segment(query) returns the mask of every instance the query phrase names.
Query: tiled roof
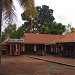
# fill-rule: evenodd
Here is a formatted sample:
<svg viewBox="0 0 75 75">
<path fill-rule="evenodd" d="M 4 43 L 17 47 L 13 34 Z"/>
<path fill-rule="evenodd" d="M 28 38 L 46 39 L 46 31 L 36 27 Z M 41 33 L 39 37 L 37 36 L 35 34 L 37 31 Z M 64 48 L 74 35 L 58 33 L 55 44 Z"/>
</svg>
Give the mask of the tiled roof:
<svg viewBox="0 0 75 75">
<path fill-rule="evenodd" d="M 60 36 L 51 43 L 56 43 L 63 39 L 65 37 L 62 35 Z"/>
<path fill-rule="evenodd" d="M 27 44 L 51 44 L 56 43 L 58 39 L 59 39 L 64 36 L 59 35 L 55 35 L 47 34 L 40 34 L 28 33 L 23 34 L 25 35 L 24 39 L 24 43 Z"/>
<path fill-rule="evenodd" d="M 10 38 L 6 38 L 2 43 L 2 45 L 6 45 L 9 39 Z"/>
<path fill-rule="evenodd" d="M 8 43 L 24 43 L 24 40 L 22 39 L 14 39 L 6 38 L 2 43 L 2 45 L 6 45 Z"/>
<path fill-rule="evenodd" d="M 26 33 L 24 34 L 25 38 L 24 36 L 24 42 L 22 43 L 27 44 L 52 44 L 57 43 L 70 42 L 75 42 L 75 32 L 72 32 L 68 34 L 63 36 L 64 35 L 58 35 L 44 34 L 38 34 L 30 33 Z M 8 38 L 7 39 L 6 38 L 2 44 L 4 44 L 2 45 L 9 43 L 9 38 Z M 14 40 L 18 40 L 16 39 L 15 39 Z M 17 41 L 15 41 L 15 42 L 16 42 Z"/>
<path fill-rule="evenodd" d="M 57 42 L 59 42 L 63 43 L 64 42 L 75 42 L 75 32 L 71 32 L 67 34 L 63 37 L 65 38 L 62 38 L 62 39 Z"/>
</svg>

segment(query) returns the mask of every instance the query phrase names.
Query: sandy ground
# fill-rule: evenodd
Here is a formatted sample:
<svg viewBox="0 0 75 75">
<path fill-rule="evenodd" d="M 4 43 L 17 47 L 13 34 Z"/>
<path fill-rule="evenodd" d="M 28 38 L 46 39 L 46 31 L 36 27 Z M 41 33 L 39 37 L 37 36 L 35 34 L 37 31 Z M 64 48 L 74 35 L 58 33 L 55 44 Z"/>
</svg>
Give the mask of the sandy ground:
<svg viewBox="0 0 75 75">
<path fill-rule="evenodd" d="M 24 55 L 20 56 L 2 56 L 1 62 L 2 60 L 1 65 L 2 69 L 1 67 L 2 72 L 1 70 L 1 75 L 75 75 L 75 67 L 73 67 L 65 66 L 53 63 L 49 62 L 46 62 L 44 61 L 31 58 L 28 57 Z M 70 60 L 69 58 L 68 60 Z"/>
</svg>

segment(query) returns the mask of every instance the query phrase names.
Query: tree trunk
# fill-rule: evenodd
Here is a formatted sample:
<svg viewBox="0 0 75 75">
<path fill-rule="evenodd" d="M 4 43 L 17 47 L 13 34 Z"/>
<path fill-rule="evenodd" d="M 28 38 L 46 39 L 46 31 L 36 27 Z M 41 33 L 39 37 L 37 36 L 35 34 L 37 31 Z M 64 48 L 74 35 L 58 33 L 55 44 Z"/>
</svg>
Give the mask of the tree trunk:
<svg viewBox="0 0 75 75">
<path fill-rule="evenodd" d="M 32 17 L 31 20 L 31 25 L 30 32 L 32 33 L 33 32 L 32 27 Z"/>
<path fill-rule="evenodd" d="M 0 0 L 0 74 L 1 72 L 1 28 L 2 24 L 1 26 L 2 22 L 2 0 Z"/>
</svg>

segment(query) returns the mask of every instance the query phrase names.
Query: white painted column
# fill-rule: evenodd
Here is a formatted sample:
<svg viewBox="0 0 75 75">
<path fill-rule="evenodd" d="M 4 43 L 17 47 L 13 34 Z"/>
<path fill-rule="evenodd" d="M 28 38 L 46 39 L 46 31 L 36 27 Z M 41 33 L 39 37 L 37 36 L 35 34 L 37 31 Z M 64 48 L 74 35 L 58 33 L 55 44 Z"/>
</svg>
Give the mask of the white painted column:
<svg viewBox="0 0 75 75">
<path fill-rule="evenodd" d="M 16 54 L 17 52 L 17 44 L 15 44 L 16 46 Z"/>
<path fill-rule="evenodd" d="M 25 45 L 23 45 L 23 51 L 25 51 Z"/>
<path fill-rule="evenodd" d="M 15 43 L 16 48 L 15 55 L 18 54 L 18 47 L 17 49 L 18 45 L 16 44 Z"/>
<path fill-rule="evenodd" d="M 36 45 L 34 45 L 34 51 L 36 51 Z"/>
<path fill-rule="evenodd" d="M 51 44 L 51 52 L 53 52 L 53 46 Z"/>
</svg>

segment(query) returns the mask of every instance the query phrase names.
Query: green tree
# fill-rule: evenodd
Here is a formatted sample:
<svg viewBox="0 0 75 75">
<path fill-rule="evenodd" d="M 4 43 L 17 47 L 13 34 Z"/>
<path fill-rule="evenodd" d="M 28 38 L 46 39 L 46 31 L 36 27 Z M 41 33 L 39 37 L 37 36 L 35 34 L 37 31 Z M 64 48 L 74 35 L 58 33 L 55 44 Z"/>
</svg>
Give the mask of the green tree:
<svg viewBox="0 0 75 75">
<path fill-rule="evenodd" d="M 19 27 L 16 32 L 16 37 L 18 38 L 22 38 L 24 34 L 26 29 L 24 28 L 27 28 L 23 25 Z"/>
<path fill-rule="evenodd" d="M 4 40 L 8 34 L 10 38 L 15 38 L 16 36 L 16 24 L 9 24 L 4 30 L 2 33 L 2 38 L 0 39 Z"/>
<path fill-rule="evenodd" d="M 30 28 L 30 32 L 34 31 L 32 29 L 33 24 L 35 20 L 38 15 L 37 16 L 38 13 L 34 6 L 28 6 L 27 8 L 22 15 L 23 16 L 25 16 L 27 20 L 28 22 L 29 20 Z M 30 8 L 30 10 L 32 11 L 28 12 Z M 32 1 L 30 0 L 30 4 Z"/>
<path fill-rule="evenodd" d="M 75 32 L 75 28 L 73 26 L 71 29 L 71 32 Z"/>
<path fill-rule="evenodd" d="M 48 26 L 44 25 L 43 24 L 40 28 L 40 31 L 39 32 L 43 34 L 50 34 L 50 30 Z"/>
<path fill-rule="evenodd" d="M 50 7 L 46 5 L 41 6 L 43 7 L 37 6 L 36 8 L 38 12 L 38 17 L 36 18 L 35 19 L 33 23 L 33 24 L 32 28 L 34 32 L 38 32 L 39 30 L 39 28 L 41 25 L 45 25 L 50 22 L 53 22 L 54 18 L 55 19 L 53 15 L 53 10 L 48 8 Z M 25 25 L 29 31 L 30 27 L 30 20 L 28 20 L 28 19 L 24 13 L 22 13 L 21 16 L 22 16 L 22 20 L 25 20 L 24 26 Z"/>
<path fill-rule="evenodd" d="M 37 6 L 36 8 L 38 12 L 39 15 L 38 16 L 37 21 L 39 25 L 45 25 L 50 22 L 53 22 L 55 18 L 54 19 L 53 13 L 53 9 L 49 9 L 49 6 L 45 5 L 44 5 L 41 7 Z"/>
<path fill-rule="evenodd" d="M 60 24 L 62 23 L 57 23 L 54 21 L 55 22 L 51 22 L 47 24 L 50 30 L 50 34 L 56 34 L 61 35 L 65 30 L 65 25 Z"/>
<path fill-rule="evenodd" d="M 46 25 L 41 25 L 39 28 L 39 33 L 46 34 L 53 34 L 62 35 L 65 30 L 65 25 L 63 25 L 60 23 L 52 22 L 50 22 Z"/>
<path fill-rule="evenodd" d="M 43 7 L 37 6 L 36 8 L 38 12 L 38 18 L 36 18 L 33 25 L 33 29 L 34 33 L 38 33 L 47 34 L 58 34 L 59 35 L 63 33 L 64 31 L 65 26 L 60 23 L 57 23 L 53 20 L 55 19 L 53 15 L 53 10 L 48 8 L 50 7 L 46 5 L 41 6 Z M 30 20 L 28 20 L 28 19 L 24 13 L 22 13 L 21 16 L 22 16 L 22 20 L 25 20 L 25 22 L 23 26 L 25 27 L 25 32 L 29 32 L 30 28 Z"/>
</svg>

